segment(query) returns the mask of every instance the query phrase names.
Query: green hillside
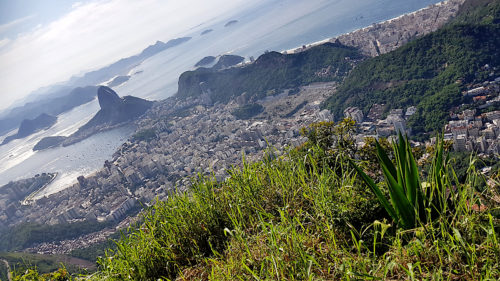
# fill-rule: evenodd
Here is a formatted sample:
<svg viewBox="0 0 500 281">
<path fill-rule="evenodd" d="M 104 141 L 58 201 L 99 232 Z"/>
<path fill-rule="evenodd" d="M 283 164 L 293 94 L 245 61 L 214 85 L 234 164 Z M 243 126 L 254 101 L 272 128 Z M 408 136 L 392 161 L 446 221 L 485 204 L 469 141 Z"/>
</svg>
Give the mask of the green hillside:
<svg viewBox="0 0 500 281">
<path fill-rule="evenodd" d="M 490 5 L 482 6 L 478 9 L 464 8 L 460 15 L 449 25 L 435 32 L 420 38 L 392 52 L 367 60 L 356 67 L 341 85 L 336 93 L 331 96 L 323 106 L 332 110 L 336 117 L 340 118 L 344 109 L 350 106 L 358 106 L 366 113 L 374 103 L 382 103 L 389 104 L 388 108 L 404 108 L 414 105 L 418 106 L 418 111 L 411 120 L 410 125 L 416 133 L 441 129 L 448 117 L 448 112 L 451 107 L 461 104 L 462 100 L 461 92 L 467 83 L 480 82 L 487 80 L 492 68 L 500 66 L 500 27 L 497 23 L 500 18 L 498 12 L 499 3 L 490 1 Z M 490 65 L 490 71 L 484 68 L 486 64 Z M 478 21 L 474 24 L 469 23 Z"/>
<path fill-rule="evenodd" d="M 254 63 L 241 67 L 237 67 L 219 71 L 203 67 L 193 71 L 184 72 L 179 79 L 178 97 L 200 96 L 202 92 L 200 83 L 204 83 L 204 88 L 209 89 L 212 93 L 211 97 L 213 101 L 227 102 L 232 97 L 238 96 L 246 92 L 251 97 L 263 98 L 267 95 L 268 91 L 292 88 L 314 82 L 331 81 L 340 81 L 352 68 L 355 61 L 362 58 L 358 51 L 353 48 L 337 44 L 327 43 L 296 54 L 283 54 L 276 52 L 269 52 L 259 57 Z"/>
</svg>

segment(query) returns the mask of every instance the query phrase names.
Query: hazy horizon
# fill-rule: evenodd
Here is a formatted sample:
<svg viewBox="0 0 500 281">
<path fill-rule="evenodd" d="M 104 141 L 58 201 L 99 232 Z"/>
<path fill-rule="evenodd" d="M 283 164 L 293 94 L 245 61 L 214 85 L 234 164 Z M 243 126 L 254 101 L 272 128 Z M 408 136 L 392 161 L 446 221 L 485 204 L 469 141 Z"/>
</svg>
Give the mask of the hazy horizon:
<svg viewBox="0 0 500 281">
<path fill-rule="evenodd" d="M 32 0 L 14 1 L 0 0 L 0 66 L 0 91 L 3 101 L 0 105 L 0 110 L 4 110 L 17 101 L 24 98 L 37 89 L 66 81 L 71 77 L 81 75 L 88 71 L 95 70 L 121 59 L 138 53 L 158 40 L 165 41 L 178 37 L 182 37 L 184 33 L 208 20 L 218 17 L 222 17 L 250 5 L 255 5 L 261 1 L 253 1 L 249 4 L 242 0 L 230 1 L 226 0 L 202 1 L 198 0 L 176 1 L 147 0 L 141 1 L 126 0 L 82 1 L 70 1 L 63 4 L 47 3 L 43 5 Z M 54 6 L 58 9 L 46 9 Z"/>
</svg>

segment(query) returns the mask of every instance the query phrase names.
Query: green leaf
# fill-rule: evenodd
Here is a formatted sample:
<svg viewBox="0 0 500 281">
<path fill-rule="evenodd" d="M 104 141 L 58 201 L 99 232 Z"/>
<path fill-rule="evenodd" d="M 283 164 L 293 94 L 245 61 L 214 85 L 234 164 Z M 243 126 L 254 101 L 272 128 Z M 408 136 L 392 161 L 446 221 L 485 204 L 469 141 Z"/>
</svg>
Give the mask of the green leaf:
<svg viewBox="0 0 500 281">
<path fill-rule="evenodd" d="M 381 163 L 384 163 L 388 168 L 393 177 L 397 177 L 397 173 L 396 169 L 393 164 L 391 160 L 389 159 L 387 155 L 383 149 L 380 145 L 378 141 L 376 141 L 376 143 L 377 155 Z"/>
<path fill-rule="evenodd" d="M 393 220 L 397 222 L 399 220 L 396 212 L 389 202 L 385 197 L 381 191 L 371 178 L 364 173 L 352 160 L 349 160 L 352 165 L 365 182 L 374 193 L 383 207 L 393 219 Z"/>
<path fill-rule="evenodd" d="M 387 186 L 388 186 L 392 201 L 396 211 L 400 216 L 401 221 L 406 228 L 413 228 L 415 224 L 415 211 L 413 207 L 408 200 L 402 186 L 397 182 L 384 165 L 382 165 L 383 172 L 386 177 Z"/>
<path fill-rule="evenodd" d="M 412 201 L 413 206 L 417 209 L 420 219 L 423 219 L 425 215 L 425 196 L 423 195 L 420 183 L 419 176 L 418 166 L 416 161 L 411 151 L 411 148 L 408 143 L 407 147 L 408 161 L 409 171 L 407 177 L 407 187 L 410 191 L 410 194 L 414 194 L 415 197 L 413 203 Z"/>
</svg>

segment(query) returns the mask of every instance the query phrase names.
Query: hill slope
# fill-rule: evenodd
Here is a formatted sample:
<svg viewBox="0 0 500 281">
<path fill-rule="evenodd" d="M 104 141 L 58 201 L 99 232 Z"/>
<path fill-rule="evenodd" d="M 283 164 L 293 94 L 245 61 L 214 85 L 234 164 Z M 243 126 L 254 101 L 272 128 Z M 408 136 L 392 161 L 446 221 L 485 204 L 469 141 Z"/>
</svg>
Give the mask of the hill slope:
<svg viewBox="0 0 500 281">
<path fill-rule="evenodd" d="M 382 103 L 389 104 L 388 108 L 402 108 L 414 105 L 418 106 L 418 112 L 413 117 L 410 123 L 415 132 L 420 132 L 441 129 L 448 116 L 448 112 L 450 108 L 461 103 L 462 99 L 461 91 L 466 83 L 479 82 L 486 80 L 491 70 L 485 69 L 487 63 L 491 69 L 500 66 L 500 25 L 493 23 L 499 20 L 498 9 L 499 4 L 491 1 L 490 5 L 486 5 L 480 9 L 466 9 L 449 25 L 435 32 L 422 37 L 392 52 L 367 60 L 356 67 L 330 99 L 323 106 L 332 110 L 336 118 L 340 118 L 344 109 L 350 106 L 357 106 L 367 112 L 373 103 Z M 467 17 L 463 20 L 465 14 L 482 15 L 477 17 L 479 22 L 471 23 L 471 19 Z M 489 19 L 484 23 L 481 19 Z"/>
<path fill-rule="evenodd" d="M 241 67 L 237 67 L 218 71 L 214 69 L 201 68 L 183 73 L 179 79 L 178 97 L 198 96 L 205 92 L 209 92 L 213 101 L 227 102 L 231 97 L 238 96 L 246 92 L 249 96 L 260 98 L 265 97 L 268 91 L 291 88 L 314 82 L 329 81 L 339 81 L 353 68 L 353 61 L 363 58 L 356 49 L 333 43 L 327 43 L 296 54 L 287 55 L 276 52 L 269 52 L 259 57 L 254 63 Z"/>
</svg>

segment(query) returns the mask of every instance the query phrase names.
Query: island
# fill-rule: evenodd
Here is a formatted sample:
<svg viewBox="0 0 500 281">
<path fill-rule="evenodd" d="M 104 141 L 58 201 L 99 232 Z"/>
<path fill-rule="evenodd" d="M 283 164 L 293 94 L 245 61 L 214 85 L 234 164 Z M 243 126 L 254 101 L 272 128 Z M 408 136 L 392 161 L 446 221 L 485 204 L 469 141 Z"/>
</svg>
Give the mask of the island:
<svg viewBox="0 0 500 281">
<path fill-rule="evenodd" d="M 112 79 L 107 85 L 107 86 L 111 87 L 115 87 L 120 85 L 126 82 L 130 79 L 131 76 L 125 75 L 127 76 L 118 76 Z"/>
<path fill-rule="evenodd" d="M 237 22 L 238 24 L 238 20 L 232 20 L 228 22 L 224 25 L 224 27 L 228 27 L 236 24 Z"/>
<path fill-rule="evenodd" d="M 207 34 L 213 31 L 212 29 L 209 29 L 205 30 L 202 32 L 201 33 L 202 36 Z"/>
<path fill-rule="evenodd" d="M 43 138 L 34 146 L 33 151 L 38 151 L 54 147 L 56 147 L 62 144 L 62 142 L 67 138 L 63 136 L 49 136 L 51 137 L 47 137 Z"/>
<path fill-rule="evenodd" d="M 39 131 L 47 129 L 54 125 L 57 121 L 57 117 L 53 116 L 43 113 L 34 119 L 30 120 L 31 119 L 25 119 L 22 121 L 17 133 L 14 135 L 9 136 L 5 138 L 1 145 L 4 145 L 15 139 L 23 138 L 33 134 Z"/>
<path fill-rule="evenodd" d="M 195 64 L 195 67 L 204 66 L 208 65 L 212 63 L 216 60 L 216 57 L 212 56 L 207 56 L 203 58 Z"/>
</svg>

